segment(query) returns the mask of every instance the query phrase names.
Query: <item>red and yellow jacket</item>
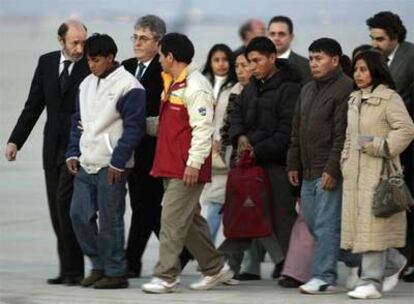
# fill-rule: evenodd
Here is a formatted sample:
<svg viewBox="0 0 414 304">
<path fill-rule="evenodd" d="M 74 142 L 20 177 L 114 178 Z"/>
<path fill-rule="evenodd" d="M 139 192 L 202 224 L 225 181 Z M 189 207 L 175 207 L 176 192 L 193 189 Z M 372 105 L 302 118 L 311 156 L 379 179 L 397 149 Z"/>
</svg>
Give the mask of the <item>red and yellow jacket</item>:
<svg viewBox="0 0 414 304">
<path fill-rule="evenodd" d="M 151 175 L 159 177 L 176 178 L 182 179 L 186 166 L 188 166 L 200 169 L 199 178 L 199 182 L 209 182 L 211 178 L 211 153 L 213 126 L 214 102 L 211 85 L 205 77 L 197 70 L 191 67 L 187 67 L 181 74 L 175 82 L 170 75 L 166 73 L 162 73 L 164 84 L 164 88 L 160 110 L 157 135 L 157 144 L 153 166 L 151 171 Z"/>
</svg>

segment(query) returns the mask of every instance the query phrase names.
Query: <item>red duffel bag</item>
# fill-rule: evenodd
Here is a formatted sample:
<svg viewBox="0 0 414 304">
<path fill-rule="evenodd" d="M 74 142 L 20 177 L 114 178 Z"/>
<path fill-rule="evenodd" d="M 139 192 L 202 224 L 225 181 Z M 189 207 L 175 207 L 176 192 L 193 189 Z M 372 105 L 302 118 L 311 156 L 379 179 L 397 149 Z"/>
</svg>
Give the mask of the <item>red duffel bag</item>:
<svg viewBox="0 0 414 304">
<path fill-rule="evenodd" d="M 224 234 L 226 238 L 256 238 L 269 236 L 272 232 L 272 210 L 269 180 L 266 173 L 263 168 L 255 165 L 255 161 L 250 155 L 250 151 L 245 151 L 238 160 L 235 167 L 230 170 L 227 181 L 226 188 L 225 202 L 223 208 L 223 218 Z"/>
</svg>

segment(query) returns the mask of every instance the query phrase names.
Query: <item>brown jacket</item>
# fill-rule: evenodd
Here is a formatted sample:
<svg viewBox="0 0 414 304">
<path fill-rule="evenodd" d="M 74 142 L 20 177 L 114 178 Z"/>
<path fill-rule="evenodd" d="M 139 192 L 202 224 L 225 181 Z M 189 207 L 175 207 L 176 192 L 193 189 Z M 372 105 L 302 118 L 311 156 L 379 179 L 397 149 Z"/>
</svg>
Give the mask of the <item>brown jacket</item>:
<svg viewBox="0 0 414 304">
<path fill-rule="evenodd" d="M 300 97 L 296 105 L 296 109 L 292 127 L 291 142 L 287 159 L 287 171 L 299 171 L 304 179 L 313 179 L 318 178 L 325 172 L 338 179 L 341 177 L 339 162 L 345 136 L 346 123 L 347 101 L 349 95 L 352 91 L 352 80 L 343 73 L 340 68 L 331 72 L 322 79 L 311 81 L 304 86 L 301 92 Z"/>
<path fill-rule="evenodd" d="M 341 160 L 343 176 L 343 189 L 341 247 L 345 249 L 351 249 L 355 252 L 380 251 L 393 247 L 403 247 L 405 243 L 406 223 L 405 211 L 398 213 L 388 218 L 376 218 L 372 213 L 372 207 L 374 190 L 380 180 L 384 158 L 388 158 L 399 164 L 399 155 L 414 138 L 414 126 L 401 98 L 396 92 L 381 85 L 373 90 L 366 101 L 361 102 L 361 90 L 352 93 L 349 100 L 348 123 L 345 142 Z M 356 148 L 359 135 L 373 136 L 374 140 L 366 145 L 362 151 Z"/>
</svg>

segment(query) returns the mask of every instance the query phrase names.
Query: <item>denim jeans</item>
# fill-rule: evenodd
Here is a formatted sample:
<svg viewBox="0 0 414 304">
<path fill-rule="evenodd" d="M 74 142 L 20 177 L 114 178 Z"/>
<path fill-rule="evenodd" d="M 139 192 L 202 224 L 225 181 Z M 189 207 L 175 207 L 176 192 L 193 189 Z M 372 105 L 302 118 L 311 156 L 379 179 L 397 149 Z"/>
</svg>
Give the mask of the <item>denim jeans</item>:
<svg viewBox="0 0 414 304">
<path fill-rule="evenodd" d="M 207 221 L 211 237 L 212 242 L 215 243 L 218 231 L 220 227 L 221 221 L 222 216 L 221 216 L 220 212 L 223 206 L 223 204 L 215 202 L 211 202 L 208 204 L 207 217 Z"/>
<path fill-rule="evenodd" d="M 342 181 L 340 180 L 333 190 L 327 191 L 323 190 L 321 186 L 321 178 L 311 180 L 303 180 L 301 192 L 301 212 L 304 220 L 315 239 L 315 250 L 314 259 L 312 267 L 312 278 L 317 278 L 335 286 L 337 277 L 337 262 L 339 258 L 340 248 L 341 203 L 342 199 Z"/>
<path fill-rule="evenodd" d="M 112 185 L 108 184 L 107 177 L 108 168 L 103 168 L 96 174 L 89 174 L 81 167 L 75 178 L 70 214 L 74 230 L 80 245 L 83 251 L 91 260 L 93 269 L 104 271 L 106 276 L 114 277 L 125 275 L 124 227 L 124 222 L 123 218 L 125 210 L 126 178 L 126 173 L 124 173 L 120 182 Z M 97 226 L 97 218 L 100 222 Z"/>
</svg>

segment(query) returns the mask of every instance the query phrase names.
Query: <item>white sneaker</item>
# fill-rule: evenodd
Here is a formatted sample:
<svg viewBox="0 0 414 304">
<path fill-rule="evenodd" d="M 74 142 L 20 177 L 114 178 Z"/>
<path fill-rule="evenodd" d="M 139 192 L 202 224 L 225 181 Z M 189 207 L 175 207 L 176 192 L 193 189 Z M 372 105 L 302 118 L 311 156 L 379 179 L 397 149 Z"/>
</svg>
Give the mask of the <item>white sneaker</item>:
<svg viewBox="0 0 414 304">
<path fill-rule="evenodd" d="M 402 264 L 402 265 L 398 271 L 394 274 L 390 276 L 386 277 L 384 277 L 382 289 L 383 292 L 388 292 L 394 289 L 398 283 L 399 278 L 400 274 L 404 268 L 407 263 L 407 260 L 404 256 L 404 261 Z"/>
<path fill-rule="evenodd" d="M 205 290 L 213 288 L 215 286 L 220 283 L 224 283 L 229 281 L 229 280 L 233 278 L 234 273 L 233 272 L 230 268 L 227 263 L 225 263 L 221 270 L 215 275 L 211 276 L 203 276 L 201 280 L 197 282 L 190 284 L 190 288 L 196 290 Z"/>
<path fill-rule="evenodd" d="M 352 290 L 355 289 L 358 283 L 359 279 L 358 270 L 359 272 L 359 267 L 348 267 L 348 273 L 346 283 L 346 287 L 348 290 Z"/>
<path fill-rule="evenodd" d="M 300 292 L 306 294 L 332 294 L 337 292 L 337 290 L 335 286 L 317 278 L 312 278 L 311 280 L 304 284 L 299 287 Z"/>
<path fill-rule="evenodd" d="M 373 284 L 369 284 L 367 285 L 359 286 L 357 287 L 353 290 L 347 293 L 347 294 L 350 298 L 357 299 L 377 299 L 382 297 L 382 295 Z"/>
<path fill-rule="evenodd" d="M 240 283 L 240 281 L 233 278 L 230 279 L 222 283 L 225 285 L 232 286 L 234 286 L 239 285 Z"/>
<path fill-rule="evenodd" d="M 159 278 L 155 277 L 153 277 L 151 281 L 142 285 L 141 288 L 144 292 L 148 293 L 159 294 L 170 293 L 179 291 L 180 287 L 180 282 L 179 278 L 176 278 L 175 282 L 169 283 Z"/>
</svg>

